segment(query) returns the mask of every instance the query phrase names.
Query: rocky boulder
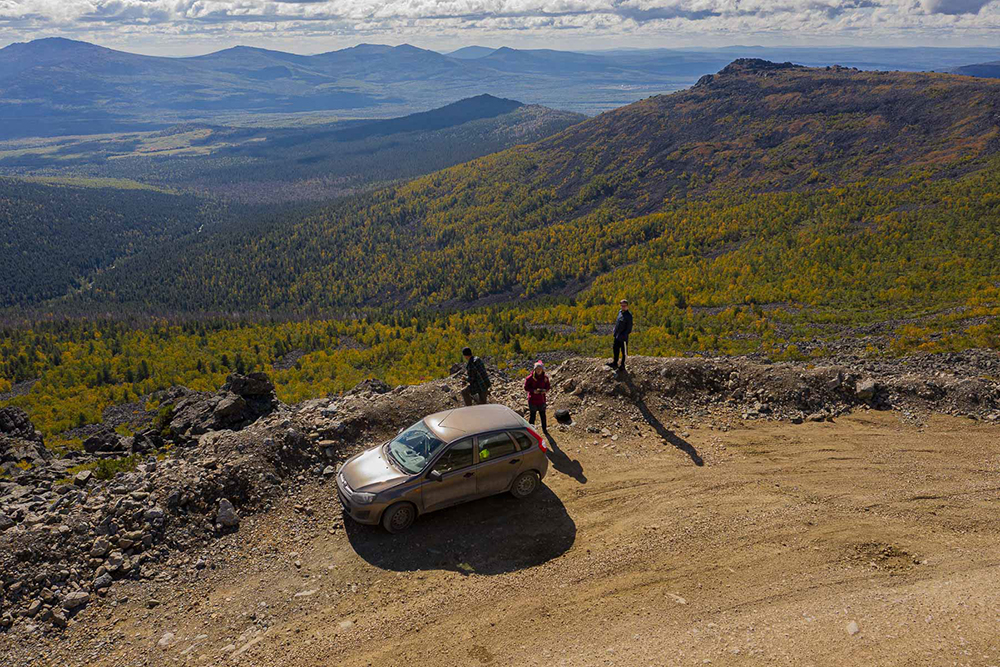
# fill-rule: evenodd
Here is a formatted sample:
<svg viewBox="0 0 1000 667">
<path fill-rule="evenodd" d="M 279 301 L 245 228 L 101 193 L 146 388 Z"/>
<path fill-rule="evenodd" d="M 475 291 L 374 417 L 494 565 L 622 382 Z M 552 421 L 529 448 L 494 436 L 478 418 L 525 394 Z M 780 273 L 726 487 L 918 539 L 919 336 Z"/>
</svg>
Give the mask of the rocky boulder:
<svg viewBox="0 0 1000 667">
<path fill-rule="evenodd" d="M 374 394 L 379 395 L 388 393 L 392 391 L 392 387 L 386 383 L 378 379 L 370 378 L 361 382 L 349 391 L 344 394 L 350 396 L 369 394 Z"/>
<path fill-rule="evenodd" d="M 83 448 L 87 453 L 96 454 L 116 454 L 128 452 L 129 447 L 125 440 L 111 429 L 104 427 L 83 441 Z"/>
<path fill-rule="evenodd" d="M 154 429 L 149 429 L 136 433 L 126 440 L 126 444 L 130 450 L 132 454 L 146 454 L 157 450 L 165 444 L 162 435 Z"/>
<path fill-rule="evenodd" d="M 236 395 L 247 398 L 263 398 L 269 400 L 273 398 L 275 387 L 267 375 L 262 372 L 255 372 L 248 375 L 232 374 L 228 376 L 226 384 L 222 386 L 222 391 L 228 391 Z"/>
<path fill-rule="evenodd" d="M 240 520 L 238 515 L 232 503 L 226 498 L 221 498 L 216 516 L 216 523 L 225 528 L 233 528 L 239 526 Z"/>
<path fill-rule="evenodd" d="M 25 411 L 16 407 L 0 408 L 0 435 L 7 437 L 32 441 L 42 442 L 42 436 L 35 428 Z"/>
<path fill-rule="evenodd" d="M 874 379 L 868 378 L 857 381 L 855 392 L 856 397 L 860 402 L 869 403 L 873 401 L 878 391 L 878 384 Z"/>
<path fill-rule="evenodd" d="M 76 591 L 66 595 L 63 600 L 63 607 L 67 610 L 75 610 L 87 604 L 90 600 L 90 596 L 87 592 L 81 591 Z"/>
<path fill-rule="evenodd" d="M 0 469 L 9 471 L 17 464 L 25 461 L 33 465 L 40 465 L 53 458 L 52 454 L 45 447 L 41 433 L 37 431 L 27 415 L 22 409 L 14 407 L 0 408 Z"/>
</svg>

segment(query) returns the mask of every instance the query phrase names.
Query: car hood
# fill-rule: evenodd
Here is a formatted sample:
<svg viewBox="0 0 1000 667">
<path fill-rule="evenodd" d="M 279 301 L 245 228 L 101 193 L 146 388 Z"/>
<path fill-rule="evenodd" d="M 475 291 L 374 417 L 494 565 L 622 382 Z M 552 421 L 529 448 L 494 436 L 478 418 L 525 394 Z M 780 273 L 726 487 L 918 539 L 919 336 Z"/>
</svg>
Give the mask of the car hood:
<svg viewBox="0 0 1000 667">
<path fill-rule="evenodd" d="M 386 460 L 383 453 L 383 447 L 379 446 L 364 452 L 349 460 L 343 467 L 341 472 L 345 480 L 352 490 L 357 491 L 376 492 L 392 486 L 401 481 L 407 479 L 409 475 L 399 471 Z"/>
</svg>

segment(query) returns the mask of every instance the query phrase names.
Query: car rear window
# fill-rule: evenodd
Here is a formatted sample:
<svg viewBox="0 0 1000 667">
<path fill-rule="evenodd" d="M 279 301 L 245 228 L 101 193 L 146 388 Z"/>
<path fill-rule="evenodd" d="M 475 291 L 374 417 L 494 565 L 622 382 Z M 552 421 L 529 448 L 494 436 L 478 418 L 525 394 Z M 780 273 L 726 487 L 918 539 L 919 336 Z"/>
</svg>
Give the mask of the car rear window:
<svg viewBox="0 0 1000 667">
<path fill-rule="evenodd" d="M 517 442 L 520 451 L 524 451 L 534 446 L 535 442 L 532 438 L 522 431 L 516 431 L 511 434 Z"/>
<path fill-rule="evenodd" d="M 514 442 L 506 432 L 501 432 L 478 437 L 479 445 L 480 461 L 492 460 L 504 456 L 515 453 L 517 449 Z"/>
</svg>

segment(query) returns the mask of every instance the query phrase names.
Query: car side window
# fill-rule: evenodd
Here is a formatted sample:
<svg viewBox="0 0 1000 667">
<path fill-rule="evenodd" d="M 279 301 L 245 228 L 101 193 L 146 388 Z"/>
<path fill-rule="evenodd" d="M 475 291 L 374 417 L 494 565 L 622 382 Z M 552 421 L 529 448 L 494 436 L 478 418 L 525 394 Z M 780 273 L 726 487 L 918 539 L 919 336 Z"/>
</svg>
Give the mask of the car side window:
<svg viewBox="0 0 1000 667">
<path fill-rule="evenodd" d="M 521 431 L 512 432 L 512 435 L 517 442 L 520 451 L 524 451 L 529 449 L 536 444 L 527 434 Z"/>
<path fill-rule="evenodd" d="M 435 464 L 433 469 L 441 473 L 446 473 L 473 465 L 473 438 L 467 438 L 451 445 L 441 456 Z"/>
<path fill-rule="evenodd" d="M 516 452 L 517 450 L 514 442 L 506 432 L 501 432 L 478 437 L 479 446 L 479 457 L 481 462 L 495 459 Z"/>
</svg>

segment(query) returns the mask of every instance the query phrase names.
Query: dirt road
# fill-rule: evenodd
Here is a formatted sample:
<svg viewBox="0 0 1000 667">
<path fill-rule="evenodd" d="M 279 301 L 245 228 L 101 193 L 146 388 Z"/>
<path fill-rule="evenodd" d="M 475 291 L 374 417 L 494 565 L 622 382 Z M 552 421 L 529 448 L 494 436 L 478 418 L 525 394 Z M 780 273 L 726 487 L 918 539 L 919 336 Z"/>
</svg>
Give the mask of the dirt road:
<svg viewBox="0 0 1000 667">
<path fill-rule="evenodd" d="M 503 495 L 429 515 L 400 537 L 341 521 L 331 486 L 316 486 L 245 524 L 204 555 L 208 568 L 196 570 L 197 555 L 155 591 L 131 583 L 80 615 L 61 640 L 42 654 L 38 647 L 6 647 L 16 664 L 341 666 L 368 665 L 1000 665 L 1000 450 L 997 429 L 941 416 L 921 428 L 900 423 L 898 415 L 867 413 L 816 425 L 754 424 L 725 432 L 705 427 L 666 435 L 658 422 L 612 440 L 575 428 L 551 432 L 559 448 L 544 490 L 525 503 Z"/>
</svg>

